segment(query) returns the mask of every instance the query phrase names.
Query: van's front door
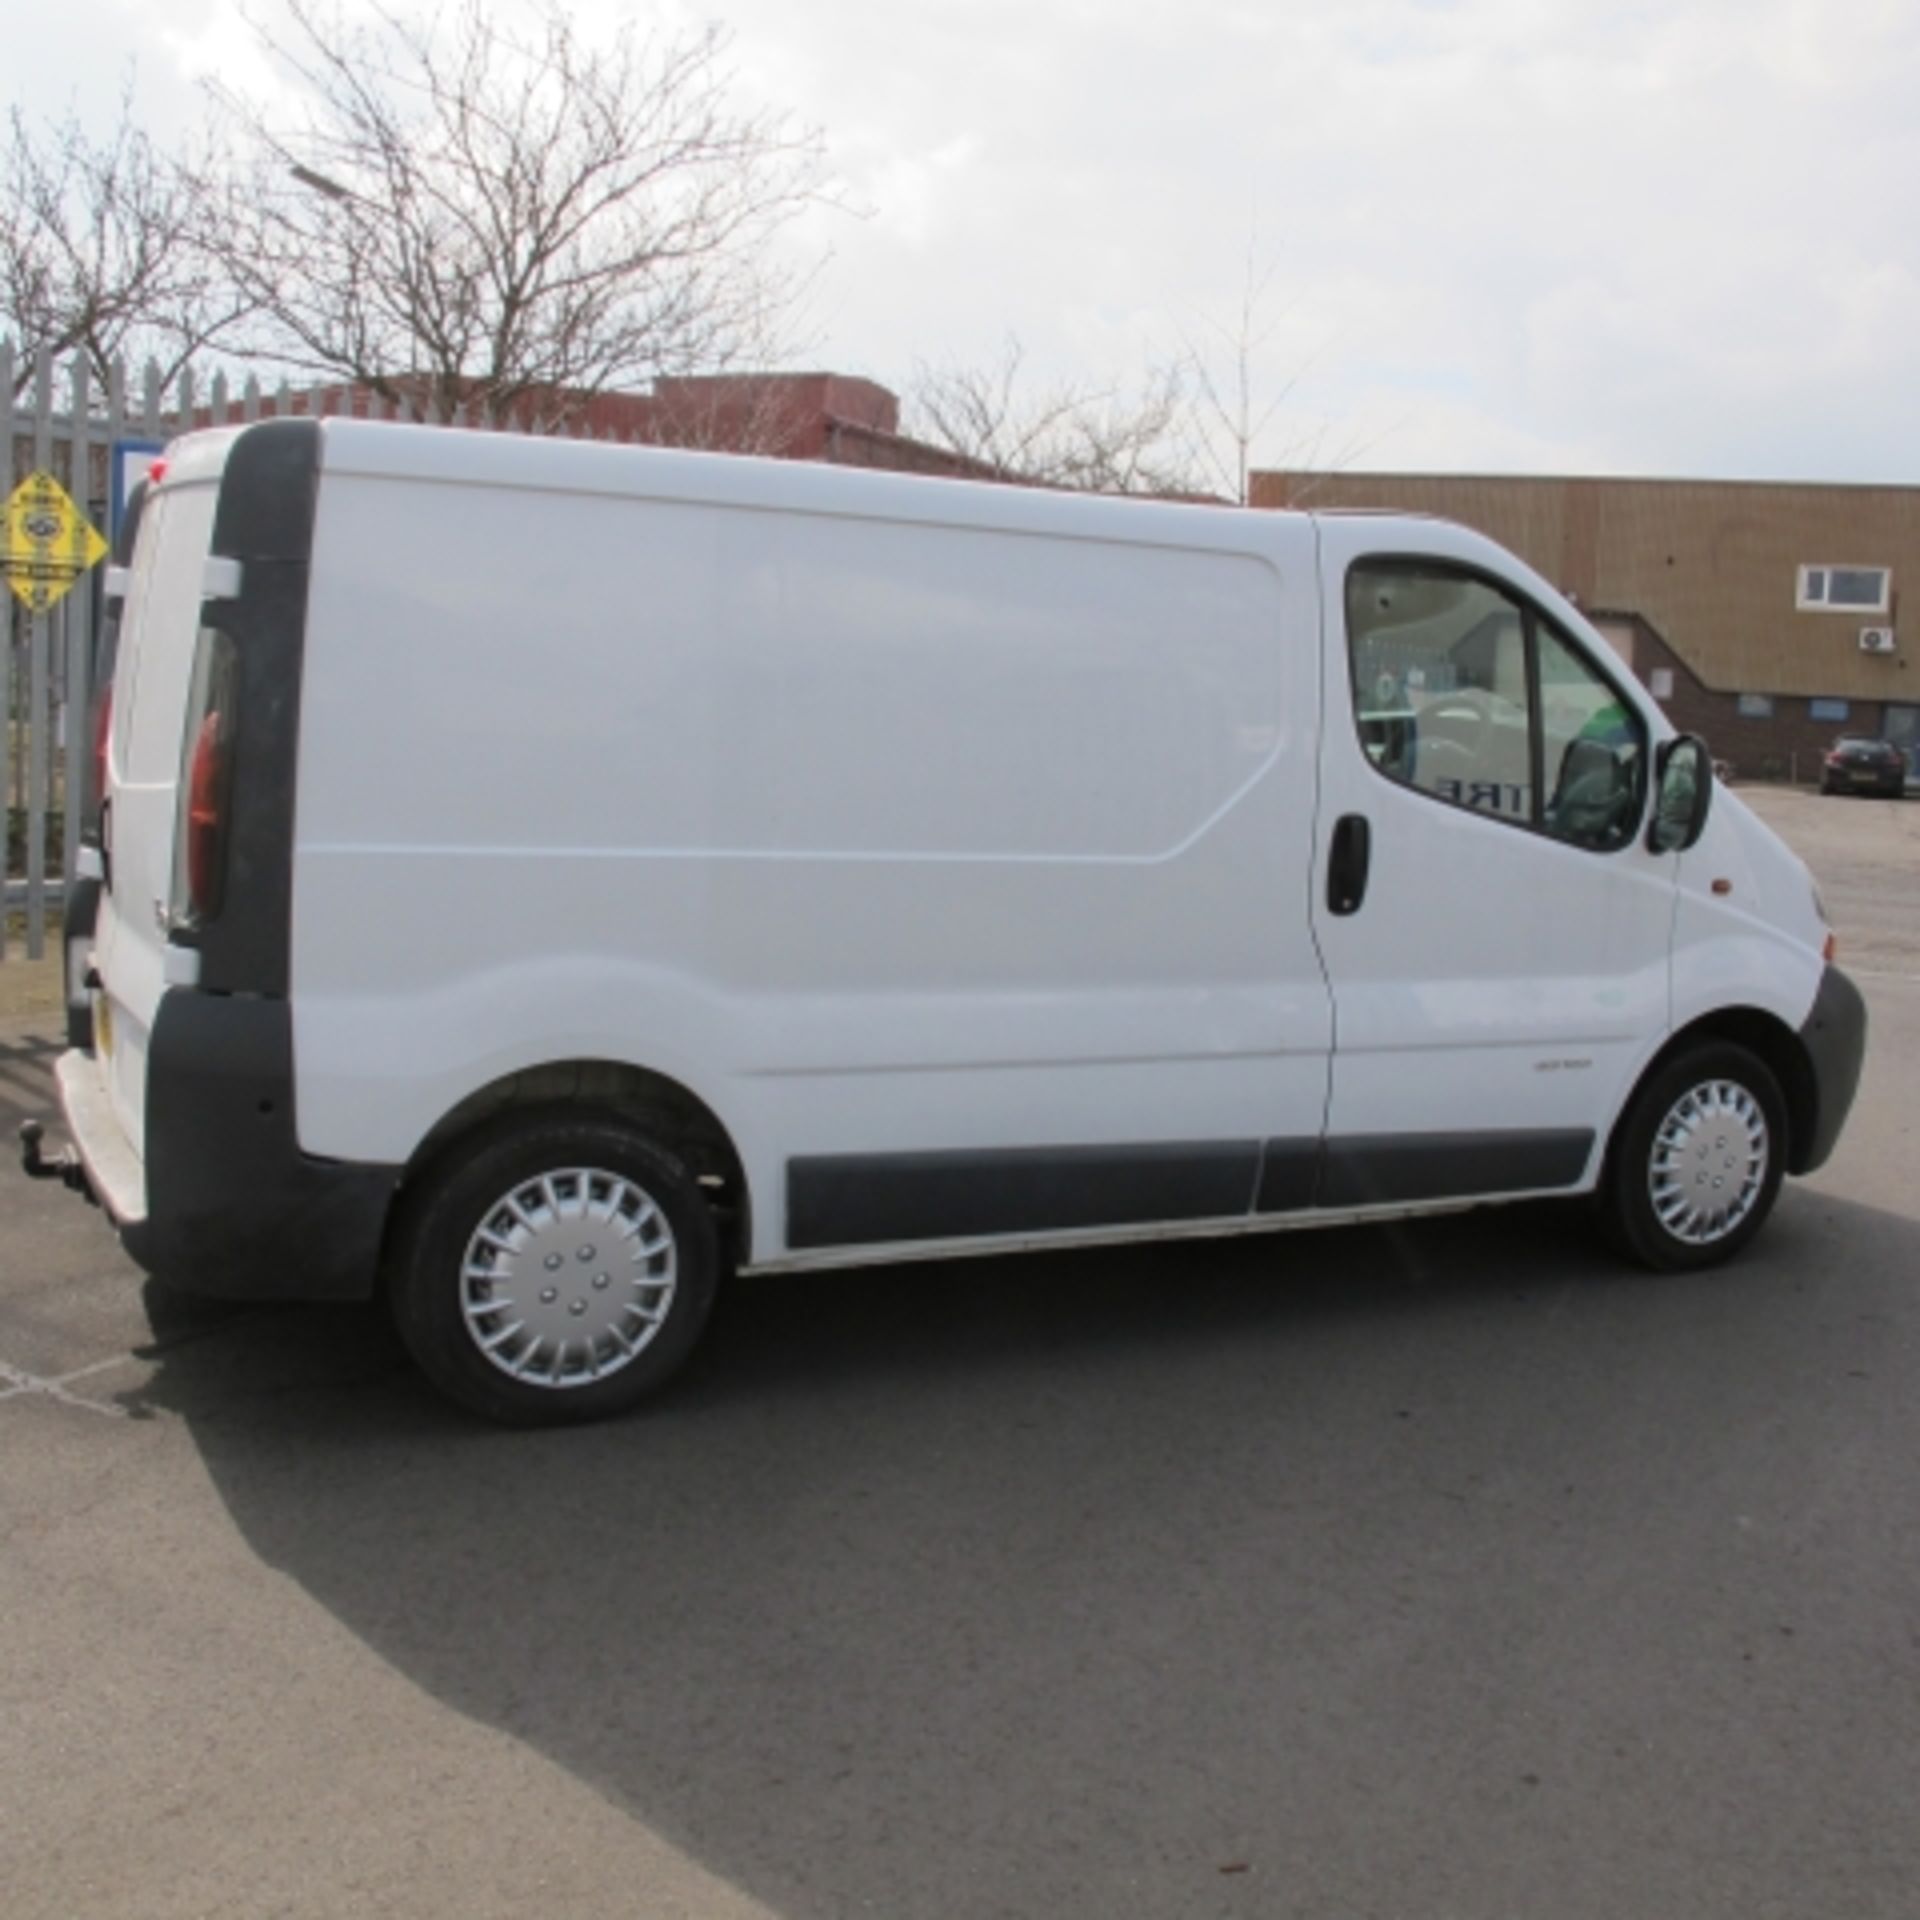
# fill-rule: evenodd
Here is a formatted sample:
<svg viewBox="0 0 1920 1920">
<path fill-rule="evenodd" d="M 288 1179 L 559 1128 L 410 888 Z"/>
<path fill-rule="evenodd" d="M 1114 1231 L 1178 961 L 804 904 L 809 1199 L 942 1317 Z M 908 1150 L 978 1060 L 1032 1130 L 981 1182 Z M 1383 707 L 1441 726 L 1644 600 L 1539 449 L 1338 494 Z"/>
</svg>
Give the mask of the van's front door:
<svg viewBox="0 0 1920 1920">
<path fill-rule="evenodd" d="M 1330 518 L 1320 521 L 1326 691 L 1315 889 L 1316 926 L 1336 1006 L 1336 1041 L 1319 1204 L 1333 1208 L 1575 1187 L 1587 1176 L 1636 1067 L 1667 1023 L 1675 858 L 1648 853 L 1642 833 L 1651 750 L 1649 730 L 1618 663 L 1578 641 L 1500 567 L 1497 549 L 1457 529 L 1422 528 L 1411 552 L 1379 520 Z"/>
</svg>

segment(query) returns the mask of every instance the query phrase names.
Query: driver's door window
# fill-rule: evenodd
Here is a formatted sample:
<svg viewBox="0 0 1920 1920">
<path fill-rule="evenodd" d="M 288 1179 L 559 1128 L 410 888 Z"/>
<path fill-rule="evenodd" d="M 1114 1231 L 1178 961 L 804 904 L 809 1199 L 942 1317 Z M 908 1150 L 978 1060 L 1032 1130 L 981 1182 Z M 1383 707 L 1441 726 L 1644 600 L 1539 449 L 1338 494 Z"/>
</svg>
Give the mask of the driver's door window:
<svg viewBox="0 0 1920 1920">
<path fill-rule="evenodd" d="M 1524 623 L 1520 607 L 1479 579 L 1385 563 L 1358 567 L 1349 575 L 1347 598 L 1354 695 L 1364 749 L 1381 773 L 1454 804 L 1524 822 L 1532 813 L 1532 764 Z"/>
<path fill-rule="evenodd" d="M 1613 686 L 1536 610 L 1476 576 L 1438 565 L 1383 559 L 1361 563 L 1348 573 L 1346 600 L 1352 685 L 1362 747 L 1378 773 L 1442 801 L 1597 850 L 1611 850 L 1632 840 L 1642 804 L 1646 756 L 1645 726 Z"/>
</svg>

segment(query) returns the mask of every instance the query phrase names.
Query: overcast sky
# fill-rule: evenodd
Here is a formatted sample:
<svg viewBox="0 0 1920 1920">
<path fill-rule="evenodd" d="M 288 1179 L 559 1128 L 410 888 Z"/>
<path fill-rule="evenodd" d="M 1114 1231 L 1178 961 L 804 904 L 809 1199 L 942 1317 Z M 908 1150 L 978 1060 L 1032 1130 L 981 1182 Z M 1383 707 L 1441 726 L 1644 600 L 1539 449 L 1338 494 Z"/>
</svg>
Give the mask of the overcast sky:
<svg viewBox="0 0 1920 1920">
<path fill-rule="evenodd" d="M 1292 391 L 1259 451 L 1263 465 L 1316 454 L 1346 466 L 1920 481 L 1920 0 L 1076 0 L 738 0 L 724 11 L 743 85 L 819 126 L 852 212 L 818 215 L 805 242 L 832 252 L 813 292 L 808 361 L 905 387 L 917 361 L 982 364 L 1014 333 L 1039 367 L 1120 383 L 1235 314 L 1250 253 L 1271 275 L 1260 391 Z M 0 90 L 30 108 L 110 100 L 120 57 L 135 57 L 144 111 L 163 125 L 190 110 L 193 72 L 245 62 L 245 37 L 227 0 L 0 0 Z"/>
</svg>

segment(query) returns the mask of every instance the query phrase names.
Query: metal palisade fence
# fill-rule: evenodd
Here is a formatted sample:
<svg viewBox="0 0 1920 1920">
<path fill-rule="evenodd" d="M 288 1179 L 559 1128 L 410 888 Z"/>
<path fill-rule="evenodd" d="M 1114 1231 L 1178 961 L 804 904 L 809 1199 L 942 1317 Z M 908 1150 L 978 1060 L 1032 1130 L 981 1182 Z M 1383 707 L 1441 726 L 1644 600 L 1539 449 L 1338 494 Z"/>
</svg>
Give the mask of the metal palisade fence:
<svg viewBox="0 0 1920 1920">
<path fill-rule="evenodd" d="M 338 414 L 424 421 L 458 427 L 524 429 L 463 406 L 444 411 L 346 385 L 265 388 L 252 376 L 237 386 L 217 374 L 199 394 L 190 369 L 167 380 L 150 364 L 136 383 L 118 363 L 103 384 L 81 353 L 64 364 L 0 339 L 0 509 L 7 509 L 0 567 L 6 574 L 0 653 L 0 797 L 5 807 L 4 905 L 0 907 L 0 962 L 45 955 L 49 923 L 73 881 L 92 771 L 90 747 L 104 568 L 92 562 L 108 529 L 114 448 L 141 442 L 162 444 L 187 430 L 274 417 Z M 62 505 L 42 477 L 61 490 L 75 512 Z"/>
</svg>

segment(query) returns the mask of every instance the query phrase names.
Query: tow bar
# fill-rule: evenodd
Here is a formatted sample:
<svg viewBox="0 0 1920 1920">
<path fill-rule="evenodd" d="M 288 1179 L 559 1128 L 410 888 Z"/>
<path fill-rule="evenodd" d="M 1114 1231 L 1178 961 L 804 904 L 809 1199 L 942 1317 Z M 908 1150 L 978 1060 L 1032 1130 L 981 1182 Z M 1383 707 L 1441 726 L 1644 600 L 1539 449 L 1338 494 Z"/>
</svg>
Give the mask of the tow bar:
<svg viewBox="0 0 1920 1920">
<path fill-rule="evenodd" d="M 42 1154 L 43 1127 L 40 1122 L 30 1120 L 20 1123 L 19 1134 L 21 1165 L 27 1177 L 38 1180 L 58 1179 L 71 1190 L 83 1193 L 91 1202 L 94 1198 L 84 1166 L 74 1148 L 69 1144 L 56 1157 L 49 1159 Z"/>
</svg>

